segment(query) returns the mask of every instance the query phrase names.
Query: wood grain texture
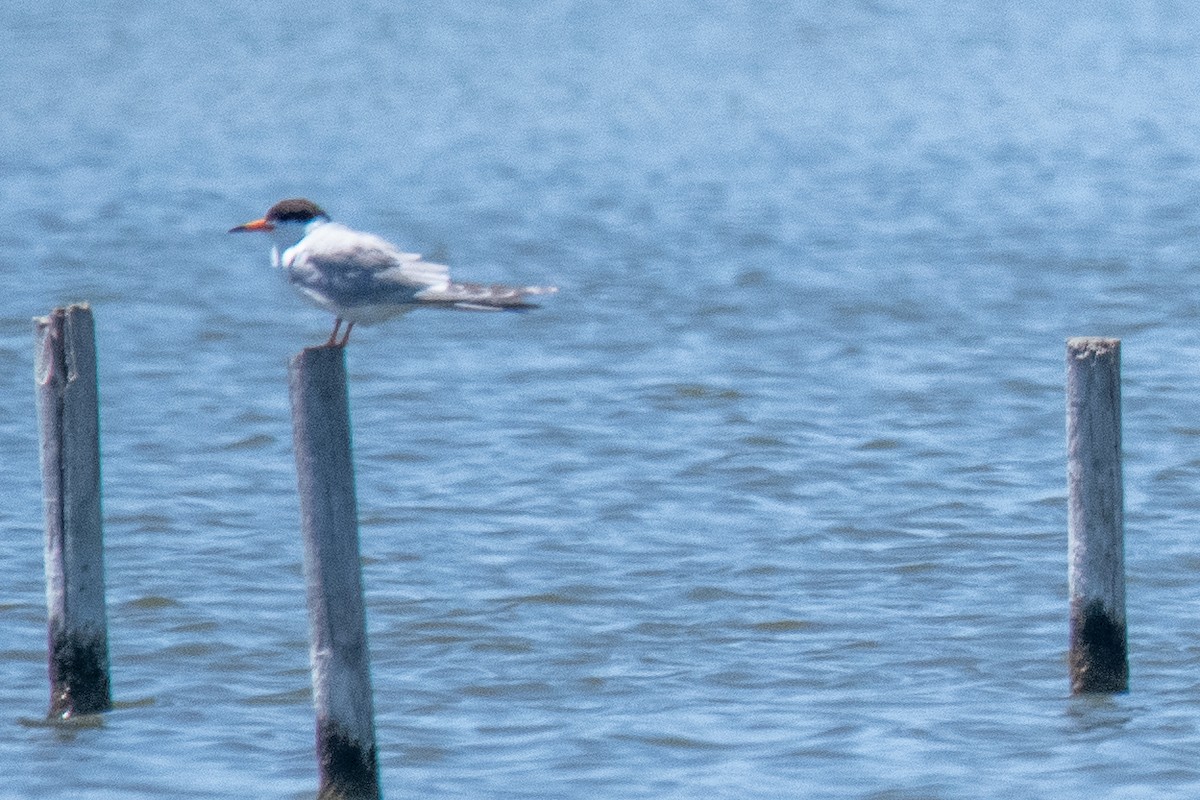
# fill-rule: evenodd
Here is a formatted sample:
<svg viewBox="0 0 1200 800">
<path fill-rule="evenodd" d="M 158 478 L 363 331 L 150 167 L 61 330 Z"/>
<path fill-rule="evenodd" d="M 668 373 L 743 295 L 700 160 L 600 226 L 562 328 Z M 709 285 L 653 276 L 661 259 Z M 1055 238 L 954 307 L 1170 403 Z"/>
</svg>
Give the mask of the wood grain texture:
<svg viewBox="0 0 1200 800">
<path fill-rule="evenodd" d="M 304 350 L 290 363 L 290 386 L 304 547 L 313 688 L 317 720 L 317 756 L 320 779 L 319 798 L 377 798 L 379 794 L 372 697 L 361 572 L 348 397 L 343 347 L 316 347 Z"/>
<path fill-rule="evenodd" d="M 61 717 L 102 712 L 111 708 L 102 528 L 98 390 L 93 316 L 87 305 L 55 309 L 49 316 L 35 319 L 35 369 L 45 520 L 45 568 L 47 589 L 49 664 L 51 690 L 50 715 Z"/>
<path fill-rule="evenodd" d="M 1114 339 L 1074 338 L 1067 341 L 1068 544 L 1070 616 L 1069 668 L 1072 693 L 1119 692 L 1128 690 L 1128 670 L 1125 597 L 1120 361 L 1120 341 Z"/>
</svg>

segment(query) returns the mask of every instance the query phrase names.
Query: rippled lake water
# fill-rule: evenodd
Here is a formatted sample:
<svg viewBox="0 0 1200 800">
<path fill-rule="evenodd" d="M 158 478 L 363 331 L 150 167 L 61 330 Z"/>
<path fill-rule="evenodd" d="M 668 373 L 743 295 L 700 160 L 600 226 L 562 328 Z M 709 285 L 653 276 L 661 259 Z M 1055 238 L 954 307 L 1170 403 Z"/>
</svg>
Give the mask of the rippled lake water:
<svg viewBox="0 0 1200 800">
<path fill-rule="evenodd" d="M 300 541 L 285 366 L 290 355 L 328 334 L 328 316 L 299 302 L 270 270 L 264 245 L 224 233 L 285 196 L 308 195 L 341 220 L 443 260 L 463 279 L 559 284 L 561 293 L 527 316 L 421 313 L 355 333 L 348 357 L 381 776 L 385 797 L 574 798 L 733 798 L 1194 797 L 1200 790 L 1200 546 L 1199 272 L 1200 26 L 1190 4 L 766 3 L 547 2 L 290 5 L 221 2 L 170 5 L 114 0 L 85 7 L 5 6 L 0 12 L 0 259 L 7 280 L 0 318 L 0 477 L 0 796 L 18 798 L 312 798 L 316 785 Z M 110 645 L 116 708 L 91 727 L 48 728 L 41 518 L 32 381 L 32 317 L 74 299 L 93 303 L 100 351 Z M 1066 678 L 1064 339 L 1081 334 L 1123 338 L 1131 692 L 1072 700 Z"/>
</svg>

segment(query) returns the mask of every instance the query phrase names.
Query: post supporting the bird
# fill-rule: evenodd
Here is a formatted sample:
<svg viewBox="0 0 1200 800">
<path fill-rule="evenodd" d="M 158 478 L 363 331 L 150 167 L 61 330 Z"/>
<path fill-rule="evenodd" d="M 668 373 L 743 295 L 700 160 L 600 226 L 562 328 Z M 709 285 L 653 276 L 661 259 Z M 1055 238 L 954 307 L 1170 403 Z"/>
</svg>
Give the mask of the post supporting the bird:
<svg viewBox="0 0 1200 800">
<path fill-rule="evenodd" d="M 90 308 L 86 304 L 54 309 L 49 316 L 34 318 L 35 370 L 45 522 L 45 576 L 47 585 L 50 716 L 64 718 L 110 710 L 111 698 L 103 557 L 98 397 L 94 323 Z"/>
<path fill-rule="evenodd" d="M 343 347 L 308 347 L 290 361 L 289 376 L 294 435 L 294 449 L 298 475 L 310 635 L 310 650 L 316 719 L 316 749 L 320 782 L 318 798 L 372 799 L 379 797 L 373 706 L 361 570 L 347 385 Z"/>
<path fill-rule="evenodd" d="M 1067 340 L 1067 453 L 1068 457 L 1069 671 L 1072 694 L 1125 692 L 1128 688 L 1128 669 L 1125 597 L 1120 365 L 1120 339 L 1081 338 Z"/>
</svg>

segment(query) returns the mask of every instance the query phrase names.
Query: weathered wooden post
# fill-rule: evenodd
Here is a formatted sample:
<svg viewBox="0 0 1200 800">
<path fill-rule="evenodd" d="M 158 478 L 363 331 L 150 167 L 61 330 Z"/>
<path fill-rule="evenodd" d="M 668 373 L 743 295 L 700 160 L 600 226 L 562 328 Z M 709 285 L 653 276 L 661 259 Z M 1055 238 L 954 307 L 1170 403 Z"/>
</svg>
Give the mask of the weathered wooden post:
<svg viewBox="0 0 1200 800">
<path fill-rule="evenodd" d="M 1067 340 L 1067 452 L 1068 456 L 1069 668 L 1072 694 L 1128 691 L 1128 671 L 1125 602 L 1120 365 L 1120 340 L 1099 338 L 1074 338 Z"/>
<path fill-rule="evenodd" d="M 318 799 L 373 800 L 380 796 L 374 730 L 373 707 L 361 572 L 344 348 L 326 346 L 303 349 L 288 365 L 304 545 L 312 675 L 316 713 L 316 748 L 320 782 Z"/>
<path fill-rule="evenodd" d="M 45 572 L 47 588 L 50 701 L 49 716 L 64 718 L 110 710 L 111 704 L 103 558 L 97 374 L 93 317 L 87 304 L 54 309 L 49 316 L 34 319 L 36 383 L 45 520 Z"/>
</svg>

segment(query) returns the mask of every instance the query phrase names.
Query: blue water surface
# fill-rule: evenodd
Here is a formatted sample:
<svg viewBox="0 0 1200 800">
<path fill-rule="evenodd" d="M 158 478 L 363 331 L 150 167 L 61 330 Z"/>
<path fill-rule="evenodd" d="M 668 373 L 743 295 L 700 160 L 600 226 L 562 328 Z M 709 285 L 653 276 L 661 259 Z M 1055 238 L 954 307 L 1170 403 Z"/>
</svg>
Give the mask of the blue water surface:
<svg viewBox="0 0 1200 800">
<path fill-rule="evenodd" d="M 442 260 L 462 279 L 559 285 L 560 293 L 526 316 L 424 312 L 353 333 L 348 359 L 381 780 L 386 798 L 1191 798 L 1200 793 L 1200 545 L 1200 379 L 1198 235 L 1200 231 L 1200 19 L 1189 3 L 779 2 L 656 4 L 623 0 L 293 4 L 114 1 L 69 6 L 5 3 L 0 9 L 0 391 L 0 573 L 0 798 L 312 798 L 317 790 L 302 563 L 286 377 L 287 358 L 328 335 L 329 315 L 304 305 L 269 268 L 265 242 L 225 234 L 284 196 L 310 196 L 336 218 Z M 93 303 L 100 353 L 108 605 L 115 708 L 96 725 L 46 727 L 45 609 L 30 318 L 77 299 Z M 1072 700 L 1066 679 L 1065 338 L 1103 334 L 1123 339 L 1130 693 Z"/>
</svg>

